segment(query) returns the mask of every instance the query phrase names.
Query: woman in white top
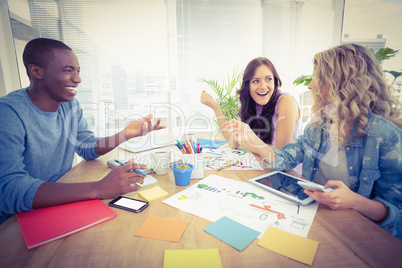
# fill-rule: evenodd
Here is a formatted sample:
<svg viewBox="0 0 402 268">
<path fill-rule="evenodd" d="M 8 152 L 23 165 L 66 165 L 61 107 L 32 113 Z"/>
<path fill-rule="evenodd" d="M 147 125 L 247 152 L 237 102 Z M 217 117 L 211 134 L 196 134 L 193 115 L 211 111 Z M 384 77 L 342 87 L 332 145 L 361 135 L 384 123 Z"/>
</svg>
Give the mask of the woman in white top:
<svg viewBox="0 0 402 268">
<path fill-rule="evenodd" d="M 281 80 L 274 66 L 271 61 L 264 57 L 259 57 L 252 60 L 247 66 L 244 72 L 241 88 L 237 93 L 239 94 L 241 106 L 239 112 L 240 120 L 249 125 L 252 130 L 256 133 L 260 140 L 267 144 L 279 149 L 296 138 L 301 135 L 300 116 L 300 111 L 297 103 L 293 97 L 287 94 L 282 93 L 279 89 L 282 84 Z M 219 104 L 207 92 L 203 91 L 201 97 L 201 102 L 214 110 L 220 129 L 222 130 L 228 123 Z M 223 135 L 232 148 L 237 148 L 239 144 L 236 138 L 227 131 L 222 131 Z M 295 169 L 301 173 L 301 166 Z"/>
</svg>

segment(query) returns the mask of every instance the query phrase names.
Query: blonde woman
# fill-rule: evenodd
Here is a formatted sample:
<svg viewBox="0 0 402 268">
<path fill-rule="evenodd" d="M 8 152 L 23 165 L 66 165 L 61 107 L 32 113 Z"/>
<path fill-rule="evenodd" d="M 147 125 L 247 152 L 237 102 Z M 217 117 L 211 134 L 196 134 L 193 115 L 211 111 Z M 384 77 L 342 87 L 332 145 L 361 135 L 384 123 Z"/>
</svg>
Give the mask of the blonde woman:
<svg viewBox="0 0 402 268">
<path fill-rule="evenodd" d="M 303 163 L 302 175 L 307 179 L 334 189 L 331 193 L 304 191 L 313 199 L 334 209 L 354 209 L 375 222 L 396 237 L 402 240 L 402 193 L 402 137 L 401 105 L 392 95 L 384 79 L 381 67 L 368 49 L 356 44 L 345 44 L 326 50 L 315 55 L 313 79 L 308 88 L 312 90 L 314 98 L 313 113 L 313 120 L 306 128 L 304 134 L 279 150 L 261 143 L 246 124 L 234 120 L 225 126 L 237 139 L 242 146 L 262 156 L 268 167 L 288 171 L 298 164 Z"/>
</svg>

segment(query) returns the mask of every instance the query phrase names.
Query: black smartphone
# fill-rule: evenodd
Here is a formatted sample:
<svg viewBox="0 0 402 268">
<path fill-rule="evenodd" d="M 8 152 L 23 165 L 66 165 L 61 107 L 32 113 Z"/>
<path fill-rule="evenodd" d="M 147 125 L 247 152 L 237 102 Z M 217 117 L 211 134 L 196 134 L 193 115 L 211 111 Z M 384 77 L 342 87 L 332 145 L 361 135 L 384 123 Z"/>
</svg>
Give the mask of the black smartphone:
<svg viewBox="0 0 402 268">
<path fill-rule="evenodd" d="M 119 196 L 109 202 L 109 206 L 133 212 L 138 213 L 142 211 L 149 206 L 149 203 L 145 201 L 135 199 L 122 196 Z"/>
</svg>

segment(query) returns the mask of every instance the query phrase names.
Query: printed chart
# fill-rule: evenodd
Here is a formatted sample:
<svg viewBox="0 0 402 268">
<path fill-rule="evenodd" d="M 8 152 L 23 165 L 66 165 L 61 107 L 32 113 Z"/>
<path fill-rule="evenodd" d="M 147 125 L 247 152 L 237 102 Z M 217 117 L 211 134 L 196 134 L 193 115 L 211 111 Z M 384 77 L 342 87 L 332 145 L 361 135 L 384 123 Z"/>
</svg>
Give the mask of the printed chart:
<svg viewBox="0 0 402 268">
<path fill-rule="evenodd" d="M 228 148 L 217 149 L 203 148 L 204 164 L 204 170 L 215 170 L 227 165 L 230 165 L 234 163 L 238 163 L 224 169 L 229 170 L 263 170 L 259 162 L 252 153 L 245 149 L 241 148 L 234 149 L 227 147 Z"/>
<path fill-rule="evenodd" d="M 203 160 L 204 170 L 216 170 L 225 166 L 238 162 L 237 164 L 230 166 L 225 168 L 225 170 L 263 170 L 259 162 L 253 154 L 247 150 L 242 148 L 233 149 L 229 147 L 225 148 L 217 149 L 204 148 L 202 153 L 203 155 Z M 154 165 L 151 155 L 151 154 L 154 151 L 134 154 L 133 153 L 130 157 L 134 159 L 135 163 L 145 164 L 152 168 Z M 164 150 L 171 151 L 171 164 L 183 161 L 182 154 L 177 147 L 172 147 L 170 148 L 164 148 L 158 150 Z M 119 159 L 124 163 L 130 159 Z"/>
<path fill-rule="evenodd" d="M 238 181 L 215 175 L 210 175 L 197 183 L 163 201 L 164 203 L 213 222 L 224 216 L 226 216 L 261 233 L 259 239 L 270 226 L 304 237 L 307 237 L 309 231 L 318 207 L 318 203 L 314 203 L 308 206 L 300 206 L 265 190 L 251 184 L 252 183 Z"/>
</svg>

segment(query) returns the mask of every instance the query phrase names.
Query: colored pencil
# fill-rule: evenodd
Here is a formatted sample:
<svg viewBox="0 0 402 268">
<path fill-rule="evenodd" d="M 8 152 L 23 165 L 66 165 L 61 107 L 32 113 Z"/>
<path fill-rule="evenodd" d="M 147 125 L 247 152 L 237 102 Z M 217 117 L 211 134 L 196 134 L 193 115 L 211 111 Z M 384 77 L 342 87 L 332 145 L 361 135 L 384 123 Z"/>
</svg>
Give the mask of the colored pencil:
<svg viewBox="0 0 402 268">
<path fill-rule="evenodd" d="M 228 167 L 233 166 L 239 163 L 239 161 L 236 162 L 228 165 L 226 165 L 216 170 L 219 171 Z"/>
<path fill-rule="evenodd" d="M 189 154 L 192 154 L 191 146 L 190 146 L 188 141 L 186 140 L 185 139 L 185 144 L 186 144 L 189 150 Z"/>
<path fill-rule="evenodd" d="M 183 146 L 183 150 L 184 150 L 186 154 L 188 154 L 188 150 L 186 144 L 184 143 L 181 145 Z"/>
</svg>

